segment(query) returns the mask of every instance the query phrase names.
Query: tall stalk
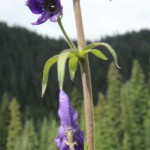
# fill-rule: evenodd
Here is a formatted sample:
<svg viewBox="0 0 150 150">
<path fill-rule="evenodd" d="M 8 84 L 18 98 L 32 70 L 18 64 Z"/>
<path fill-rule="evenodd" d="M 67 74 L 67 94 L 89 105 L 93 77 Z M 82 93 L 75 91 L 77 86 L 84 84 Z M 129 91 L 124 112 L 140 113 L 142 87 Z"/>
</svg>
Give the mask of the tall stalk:
<svg viewBox="0 0 150 150">
<path fill-rule="evenodd" d="M 94 123 L 93 106 L 93 98 L 92 93 L 91 78 L 89 64 L 88 56 L 86 55 L 80 63 L 81 73 L 83 89 L 84 100 L 85 110 L 86 129 L 86 142 L 88 145 L 88 150 L 94 150 Z M 86 42 L 85 40 L 83 26 L 82 22 L 82 18 L 80 4 L 80 0 L 73 0 L 74 13 L 75 17 L 76 27 L 77 30 L 78 44 L 79 47 L 82 48 L 86 46 Z"/>
</svg>

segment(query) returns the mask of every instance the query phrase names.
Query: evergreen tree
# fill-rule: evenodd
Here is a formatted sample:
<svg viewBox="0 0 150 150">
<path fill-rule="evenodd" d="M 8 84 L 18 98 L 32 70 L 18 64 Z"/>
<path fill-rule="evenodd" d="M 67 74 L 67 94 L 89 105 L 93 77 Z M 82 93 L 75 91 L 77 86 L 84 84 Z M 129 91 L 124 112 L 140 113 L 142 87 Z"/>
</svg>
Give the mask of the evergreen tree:
<svg viewBox="0 0 150 150">
<path fill-rule="evenodd" d="M 132 112 L 132 118 L 135 123 L 135 125 L 131 127 L 132 131 L 132 139 L 133 149 L 138 150 L 145 149 L 144 144 L 144 125 L 143 127 L 144 120 L 146 113 L 146 107 L 147 97 L 146 99 L 147 92 L 147 88 L 145 82 L 145 77 L 141 67 L 139 63 L 135 60 L 133 64 L 132 74 L 130 84 L 130 90 L 129 97 L 131 104 L 129 104 L 133 107 L 131 108 Z"/>
<path fill-rule="evenodd" d="M 47 133 L 48 135 L 48 139 L 49 145 L 47 149 L 48 150 L 57 150 L 58 148 L 56 146 L 55 141 L 54 141 L 57 135 L 58 126 L 55 119 L 51 117 L 50 120 L 50 127 Z"/>
<path fill-rule="evenodd" d="M 98 120 L 101 115 L 102 115 L 102 117 L 105 112 L 106 99 L 104 95 L 102 94 L 104 93 L 99 93 L 98 96 L 98 102 L 95 108 L 95 120 L 97 118 Z"/>
<path fill-rule="evenodd" d="M 8 130 L 7 146 L 7 150 L 14 150 L 15 146 L 16 143 L 18 139 L 21 135 L 22 131 L 22 124 L 21 119 L 20 106 L 16 99 L 17 98 L 13 98 L 11 102 L 10 103 L 9 107 L 10 111 L 10 122 Z"/>
<path fill-rule="evenodd" d="M 146 114 L 147 107 L 146 102 L 147 104 L 147 97 L 146 99 L 147 92 L 147 88 L 145 82 L 145 77 L 141 68 L 138 62 L 136 61 L 134 61 L 132 72 L 131 79 L 127 85 L 127 86 L 122 97 L 122 103 L 125 105 L 124 108 L 122 108 L 124 116 L 123 117 L 125 126 L 124 127 L 125 131 L 124 135 L 124 139 L 126 137 L 124 140 L 124 150 L 129 150 L 128 148 L 129 146 L 130 150 L 140 150 L 145 149 L 145 144 L 144 139 L 145 135 L 144 130 L 144 122 Z M 128 143 L 127 145 L 127 139 L 130 139 Z"/>
<path fill-rule="evenodd" d="M 95 118 L 94 116 L 95 122 L 95 141 L 96 145 L 95 146 L 97 150 L 103 150 L 103 146 L 105 139 L 105 132 L 104 134 L 105 128 L 105 118 L 106 120 L 105 116 L 106 118 L 105 113 L 106 113 L 105 109 L 106 105 L 106 101 L 105 96 L 101 93 L 99 93 L 98 98 L 98 103 L 94 110 L 95 110 Z"/>
<path fill-rule="evenodd" d="M 9 119 L 10 119 L 9 114 L 9 97 L 7 93 L 4 93 L 2 99 L 0 110 L 0 150 L 4 150 L 6 149 L 7 135 L 8 131 Z"/>
<path fill-rule="evenodd" d="M 72 106 L 76 109 L 79 115 L 79 118 L 82 110 L 83 109 L 81 109 L 83 104 L 83 100 L 82 93 L 79 92 L 77 88 L 74 87 L 71 91 L 71 94 L 70 94 Z"/>
<path fill-rule="evenodd" d="M 105 115 L 104 124 L 103 137 L 105 141 L 104 142 L 103 140 L 104 144 L 102 144 L 102 150 L 108 150 L 106 149 L 112 150 L 121 149 L 120 144 L 121 143 L 120 140 L 121 132 L 120 127 L 121 123 L 120 116 L 121 109 L 120 102 L 120 92 L 122 84 L 121 81 L 121 76 L 119 73 L 119 72 L 114 63 L 111 63 L 108 74 L 108 83 L 107 98 L 106 111 Z"/>
<path fill-rule="evenodd" d="M 48 150 L 49 145 L 50 146 L 49 136 L 50 130 L 49 132 L 50 128 L 50 125 L 47 119 L 48 118 L 44 118 L 41 125 L 40 132 L 40 150 Z"/>
<path fill-rule="evenodd" d="M 18 146 L 17 148 L 18 144 L 21 148 L 21 150 L 39 150 L 39 143 L 38 139 L 37 134 L 34 127 L 33 120 L 29 119 L 31 120 L 28 120 L 26 121 L 22 136 L 21 135 L 21 139 L 19 139 L 19 142 L 16 143 L 16 148 L 15 150 L 19 150 L 20 149 L 16 149 L 19 148 Z M 20 142 L 20 145 L 19 143 Z"/>
<path fill-rule="evenodd" d="M 130 102 L 129 95 L 128 95 L 130 92 L 129 83 L 127 82 L 128 83 L 124 84 L 121 90 L 121 130 L 123 131 L 122 140 L 123 138 L 122 143 L 122 150 L 132 150 L 131 145 L 132 145 L 131 140 L 131 131 L 129 130 L 132 130 L 129 125 L 131 124 L 135 124 L 134 123 L 131 116 L 130 117 L 132 109 L 129 107 L 131 107 Z"/>
<path fill-rule="evenodd" d="M 148 103 L 147 107 L 148 106 L 145 119 L 144 123 L 145 135 L 145 150 L 150 150 L 150 96 L 149 93 L 147 99 L 148 97 L 147 102 L 148 100 L 147 105 Z"/>
<path fill-rule="evenodd" d="M 145 119 L 144 122 L 145 136 L 145 150 L 150 150 L 150 87 L 149 89 L 150 85 L 150 58 L 149 60 L 149 77 L 147 89 L 147 95 L 146 93 L 147 97 L 146 95 L 147 99 L 147 105 L 145 106 L 147 106 Z"/>
<path fill-rule="evenodd" d="M 28 104 L 32 109 L 32 116 L 36 116 L 38 113 L 38 119 L 43 117 L 47 113 L 51 110 L 55 115 L 57 110 L 57 101 L 51 101 L 47 100 L 51 97 L 51 99 L 57 99 L 58 95 L 58 90 L 57 86 L 56 68 L 52 69 L 50 73 L 51 78 L 51 82 L 48 87 L 43 102 L 46 107 L 42 107 L 41 102 L 40 94 L 41 92 L 39 87 L 41 86 L 42 71 L 44 64 L 48 58 L 53 56 L 55 54 L 60 52 L 60 47 L 65 50 L 67 47 L 67 43 L 62 39 L 50 39 L 46 37 L 42 37 L 38 35 L 23 28 L 17 27 L 8 27 L 6 23 L 0 23 L 0 84 L 0 97 L 3 91 L 8 91 L 12 95 L 16 95 L 23 110 L 25 110 L 24 106 L 25 108 Z M 107 37 L 101 40 L 109 43 L 117 50 L 118 58 L 120 58 L 119 63 L 122 67 L 121 72 L 125 80 L 129 79 L 133 59 L 138 59 L 147 77 L 148 67 L 148 59 L 150 55 L 150 30 L 143 30 L 138 33 L 134 32 L 123 35 L 117 35 L 113 37 Z M 107 88 L 106 80 L 106 76 L 108 69 L 109 63 L 105 63 L 105 62 L 98 59 L 94 59 L 94 61 L 90 60 L 92 80 L 94 87 L 93 89 L 94 103 L 97 103 L 97 99 L 95 95 L 100 91 L 105 93 Z M 66 87 L 70 90 L 73 85 L 70 81 L 69 76 L 66 76 Z M 75 82 L 77 89 L 81 89 L 81 80 L 76 79 Z M 80 74 L 77 70 L 77 76 Z M 88 57 L 91 59 L 92 55 Z M 19 42 L 17 41 L 19 36 Z"/>
</svg>

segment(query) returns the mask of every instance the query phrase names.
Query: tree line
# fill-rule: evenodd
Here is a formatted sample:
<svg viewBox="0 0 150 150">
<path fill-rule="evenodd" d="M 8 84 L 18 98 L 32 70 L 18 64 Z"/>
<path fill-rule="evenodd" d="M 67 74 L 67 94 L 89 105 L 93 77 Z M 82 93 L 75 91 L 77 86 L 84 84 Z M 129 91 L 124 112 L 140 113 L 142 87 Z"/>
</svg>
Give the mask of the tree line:
<svg viewBox="0 0 150 150">
<path fill-rule="evenodd" d="M 14 96 L 18 99 L 21 106 L 21 111 L 25 112 L 31 107 L 33 111 L 31 114 L 34 116 L 37 112 L 40 118 L 50 110 L 55 114 L 58 104 L 57 100 L 59 91 L 57 78 L 56 73 L 56 66 L 54 66 L 49 74 L 48 89 L 47 87 L 46 93 L 42 99 L 41 96 L 41 84 L 43 67 L 47 59 L 60 52 L 60 50 L 68 48 L 67 44 L 62 38 L 58 39 L 54 39 L 40 36 L 33 32 L 27 30 L 27 29 L 19 27 L 10 27 L 5 23 L 0 23 L 0 98 L 6 92 L 12 97 Z M 106 37 L 99 40 L 99 41 L 108 42 L 115 49 L 119 59 L 119 65 L 123 68 L 119 70 L 122 76 L 124 82 L 130 78 L 131 71 L 133 60 L 137 59 L 142 67 L 144 74 L 146 77 L 145 81 L 148 81 L 148 71 L 150 51 L 150 31 L 145 29 L 138 32 L 127 33 L 124 35 L 116 35 L 112 37 Z M 100 91 L 106 94 L 107 88 L 107 76 L 109 65 L 112 60 L 112 58 L 108 52 L 102 47 L 97 47 L 109 57 L 109 61 L 105 62 L 101 60 L 94 58 L 90 54 L 90 61 L 92 80 L 93 88 L 94 104 L 97 105 L 98 94 L 96 94 Z M 71 93 L 71 87 L 77 88 L 77 89 L 82 92 L 79 66 L 77 70 L 77 75 L 74 82 L 70 82 L 69 74 L 67 71 L 65 79 L 65 86 L 66 92 Z M 76 41 L 73 42 L 76 44 Z"/>
<path fill-rule="evenodd" d="M 8 27 L 6 23 L 0 23 L 0 150 L 8 150 L 25 149 L 40 150 L 57 149 L 54 143 L 54 139 L 57 134 L 57 128 L 59 124 L 57 113 L 58 107 L 58 83 L 56 73 L 56 66 L 53 67 L 49 75 L 48 87 L 45 96 L 41 99 L 41 85 L 43 66 L 47 59 L 55 54 L 59 53 L 61 49 L 69 48 L 63 38 L 57 39 L 53 39 L 40 36 L 21 27 Z M 116 35 L 112 37 L 106 37 L 99 40 L 99 41 L 108 42 L 115 49 L 119 59 L 119 64 L 122 69 L 118 70 L 111 63 L 112 59 L 110 55 L 103 46 L 98 48 L 109 57 L 109 61 L 104 62 L 89 55 L 92 79 L 95 110 L 95 125 L 96 149 L 104 150 L 108 149 L 113 150 L 150 150 L 150 111 L 149 82 L 150 73 L 149 75 L 150 37 L 150 31 L 145 29 L 138 32 L 133 32 L 122 35 Z M 65 91 L 70 94 L 73 106 L 79 111 L 79 122 L 84 130 L 84 120 L 82 104 L 83 103 L 82 96 L 81 82 L 79 68 L 74 82 L 70 82 L 69 73 L 66 73 L 65 82 Z"/>
<path fill-rule="evenodd" d="M 114 63 L 110 64 L 107 76 L 107 81 L 108 87 L 105 94 L 99 91 L 98 95 L 97 104 L 94 109 L 95 119 L 95 128 L 96 150 L 150 150 L 150 90 L 145 75 L 141 66 L 136 59 L 133 63 L 130 77 L 125 83 L 122 76 L 119 71 L 116 67 Z M 52 115 L 50 110 L 48 116 L 38 117 L 38 113 L 36 119 L 31 114 L 32 110 L 28 108 L 26 113 L 21 112 L 20 105 L 19 101 L 15 97 L 11 98 L 6 92 L 1 99 L 0 114 L 0 149 L 3 150 L 51 150 L 51 149 L 55 150 L 59 149 L 55 145 L 54 140 L 57 135 L 57 131 L 59 124 L 59 122 L 54 115 Z M 85 130 L 85 127 L 83 101 L 82 96 L 80 92 L 77 88 L 74 88 L 69 95 L 70 96 L 72 105 L 78 110 L 79 116 L 79 123 L 82 129 Z"/>
</svg>

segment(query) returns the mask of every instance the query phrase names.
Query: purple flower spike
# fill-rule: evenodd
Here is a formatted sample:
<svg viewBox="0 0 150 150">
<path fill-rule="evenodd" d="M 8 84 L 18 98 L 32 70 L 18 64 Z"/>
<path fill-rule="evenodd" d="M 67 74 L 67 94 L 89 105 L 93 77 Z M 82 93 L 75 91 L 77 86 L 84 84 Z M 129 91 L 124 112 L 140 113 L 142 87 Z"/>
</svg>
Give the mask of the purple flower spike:
<svg viewBox="0 0 150 150">
<path fill-rule="evenodd" d="M 56 139 L 55 140 L 56 144 L 60 149 L 61 150 L 83 150 L 84 148 L 84 132 L 80 130 L 80 128 L 77 122 L 78 115 L 77 113 L 72 107 L 70 103 L 70 101 L 66 93 L 62 90 L 61 92 L 60 90 L 59 101 L 59 107 L 58 114 L 60 118 L 61 124 L 61 125 L 58 130 L 58 135 Z"/>
<path fill-rule="evenodd" d="M 36 14 L 40 14 L 42 15 L 38 18 L 37 22 L 31 24 L 35 25 L 38 25 L 43 23 L 49 19 L 51 20 L 49 21 L 55 22 L 57 21 L 59 16 L 62 15 L 62 6 L 60 2 L 60 0 L 27 0 L 26 5 L 27 6 L 28 6 L 32 13 Z"/>
</svg>

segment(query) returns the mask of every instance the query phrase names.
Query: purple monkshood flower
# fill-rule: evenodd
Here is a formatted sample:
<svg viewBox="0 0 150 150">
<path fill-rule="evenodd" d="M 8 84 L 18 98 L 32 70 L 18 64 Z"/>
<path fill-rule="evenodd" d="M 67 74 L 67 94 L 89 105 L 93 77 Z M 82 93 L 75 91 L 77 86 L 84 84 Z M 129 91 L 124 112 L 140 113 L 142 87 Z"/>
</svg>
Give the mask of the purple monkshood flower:
<svg viewBox="0 0 150 150">
<path fill-rule="evenodd" d="M 26 5 L 27 6 L 28 6 L 32 13 L 36 14 L 40 14 L 42 15 L 38 18 L 37 22 L 31 24 L 35 25 L 38 25 L 43 23 L 49 19 L 51 20 L 49 21 L 55 22 L 57 21 L 59 16 L 62 15 L 62 6 L 60 2 L 60 0 L 27 0 Z"/>
<path fill-rule="evenodd" d="M 83 150 L 84 148 L 84 132 L 80 130 L 80 128 L 77 122 L 78 115 L 77 113 L 72 107 L 70 103 L 69 97 L 67 95 L 63 90 L 61 90 L 59 96 L 59 107 L 58 114 L 60 118 L 61 124 L 61 125 L 58 130 L 58 135 L 56 139 L 55 140 L 56 144 L 60 149 L 61 150 L 68 150 L 72 149 L 77 150 Z"/>
</svg>

